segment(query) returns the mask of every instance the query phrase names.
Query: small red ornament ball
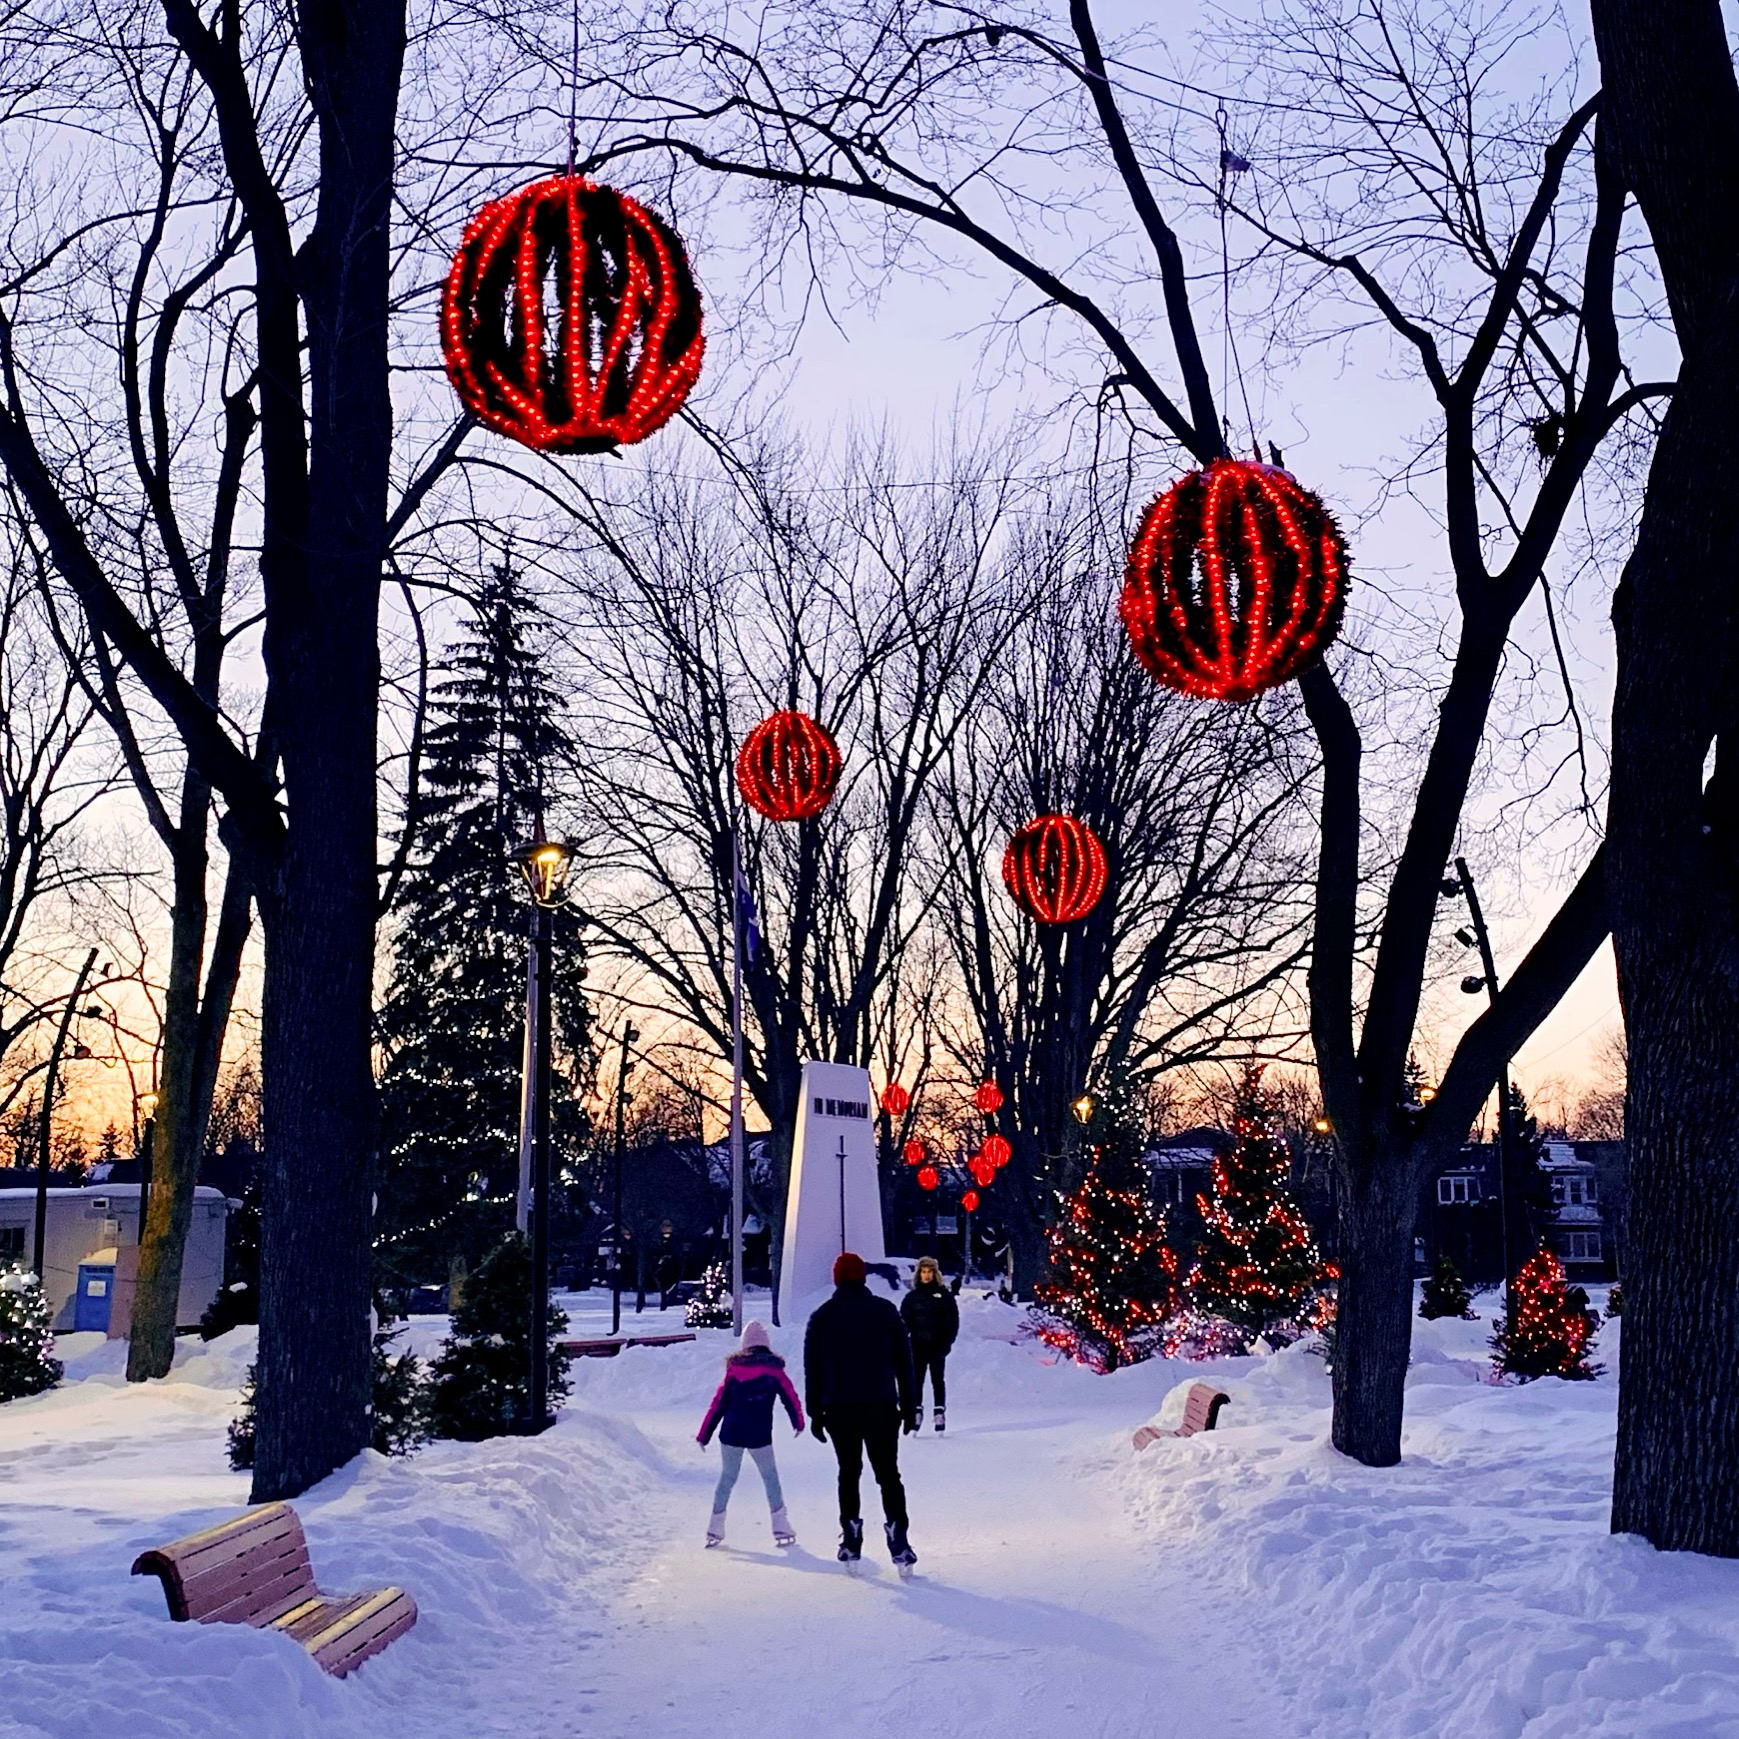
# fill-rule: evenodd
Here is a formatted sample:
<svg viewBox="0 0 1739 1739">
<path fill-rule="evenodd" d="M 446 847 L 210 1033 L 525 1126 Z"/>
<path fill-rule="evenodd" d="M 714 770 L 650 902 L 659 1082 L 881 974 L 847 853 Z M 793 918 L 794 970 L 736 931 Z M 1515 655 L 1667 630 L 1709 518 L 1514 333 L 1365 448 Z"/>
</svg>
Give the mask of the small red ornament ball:
<svg viewBox="0 0 1739 1739">
<path fill-rule="evenodd" d="M 1129 554 L 1119 610 L 1138 660 L 1160 681 L 1187 696 L 1244 702 L 1297 676 L 1319 659 L 1341 627 L 1349 581 L 1346 545 L 1325 504 L 1277 466 L 1218 458 L 1177 482 L 1148 506 Z"/>
<path fill-rule="evenodd" d="M 976 1190 L 969 1189 L 962 1194 L 961 1203 L 963 1210 L 968 1213 L 976 1212 L 980 1204 L 980 1197 Z"/>
<path fill-rule="evenodd" d="M 446 281 L 441 316 L 443 354 L 450 380 L 466 408 L 485 425 L 538 451 L 593 454 L 643 440 L 674 416 L 699 377 L 704 348 L 700 300 L 681 241 L 663 221 L 630 197 L 579 176 L 559 175 L 540 180 L 484 207 L 466 228 Z"/>
<path fill-rule="evenodd" d="M 746 803 L 770 819 L 781 822 L 797 821 L 813 817 L 825 809 L 835 793 L 842 766 L 840 751 L 827 731 L 808 715 L 793 710 L 772 713 L 753 728 L 740 749 L 736 766 L 738 784 Z"/>
<path fill-rule="evenodd" d="M 1009 1163 L 1012 1156 L 1012 1149 L 1007 1139 L 999 1134 L 993 1133 L 987 1136 L 980 1149 L 980 1156 L 987 1160 L 993 1168 L 999 1169 Z"/>
<path fill-rule="evenodd" d="M 902 1116 L 910 1106 L 910 1094 L 899 1082 L 890 1082 L 883 1090 L 879 1098 L 880 1109 L 893 1117 Z"/>
<path fill-rule="evenodd" d="M 1089 825 L 1072 816 L 1047 814 L 1027 823 L 1010 840 L 1002 861 L 1002 878 L 1012 896 L 1027 914 L 1043 924 L 1065 924 L 1084 918 L 1095 908 L 1107 884 L 1107 861 L 1103 846 Z"/>
<path fill-rule="evenodd" d="M 969 1169 L 974 1181 L 982 1187 L 987 1187 L 993 1183 L 996 1171 L 995 1162 L 985 1157 L 982 1151 L 971 1162 Z"/>
<path fill-rule="evenodd" d="M 926 1146 L 921 1140 L 914 1138 L 904 1143 L 903 1156 L 908 1166 L 922 1166 L 926 1158 Z"/>
<path fill-rule="evenodd" d="M 917 1182 L 920 1188 L 926 1191 L 933 1191 L 939 1187 L 940 1175 L 936 1167 L 928 1164 L 920 1167 L 917 1173 Z"/>
<path fill-rule="evenodd" d="M 975 1109 L 985 1116 L 994 1115 L 1001 1107 L 1004 1101 L 1004 1097 L 1000 1088 L 993 1080 L 986 1080 L 974 1091 L 973 1102 Z"/>
</svg>

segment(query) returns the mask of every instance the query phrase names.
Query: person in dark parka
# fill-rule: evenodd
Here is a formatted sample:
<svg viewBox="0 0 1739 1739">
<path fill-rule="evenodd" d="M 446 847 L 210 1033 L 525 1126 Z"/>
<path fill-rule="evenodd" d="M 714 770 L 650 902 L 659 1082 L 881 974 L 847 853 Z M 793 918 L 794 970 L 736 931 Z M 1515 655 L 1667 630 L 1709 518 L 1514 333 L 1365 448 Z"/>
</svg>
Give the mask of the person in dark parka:
<svg viewBox="0 0 1739 1739">
<path fill-rule="evenodd" d="M 880 1491 L 890 1556 L 903 1571 L 916 1561 L 907 1536 L 908 1512 L 898 1465 L 898 1441 L 902 1423 L 907 1431 L 916 1430 L 916 1403 L 910 1342 L 904 1325 L 892 1302 L 869 1293 L 865 1264 L 856 1254 L 846 1252 L 834 1264 L 835 1293 L 810 1316 L 804 1343 L 805 1399 L 814 1437 L 833 1444 L 837 1461 L 841 1530 L 840 1561 L 849 1563 L 861 1558 L 863 1534 L 860 1498 L 861 1465 L 866 1451 Z"/>
<path fill-rule="evenodd" d="M 934 1258 L 926 1256 L 917 1262 L 913 1286 L 901 1302 L 900 1311 L 911 1341 L 915 1375 L 916 1418 L 921 1426 L 923 1414 L 922 1404 L 925 1375 L 929 1374 L 933 1399 L 933 1425 L 938 1434 L 945 1431 L 946 1394 L 945 1361 L 960 1329 L 958 1307 L 952 1291 L 943 1283 L 939 1266 Z"/>
</svg>

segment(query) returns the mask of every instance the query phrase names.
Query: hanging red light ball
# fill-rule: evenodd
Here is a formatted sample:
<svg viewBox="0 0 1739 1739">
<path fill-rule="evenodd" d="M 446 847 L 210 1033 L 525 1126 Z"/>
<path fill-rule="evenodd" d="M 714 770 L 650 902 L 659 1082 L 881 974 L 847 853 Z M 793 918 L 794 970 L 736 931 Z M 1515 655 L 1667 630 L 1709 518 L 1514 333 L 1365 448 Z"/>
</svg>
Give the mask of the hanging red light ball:
<svg viewBox="0 0 1739 1739">
<path fill-rule="evenodd" d="M 902 1116 L 910 1106 L 910 1094 L 899 1082 L 890 1082 L 883 1090 L 879 1098 L 880 1109 L 892 1117 Z"/>
<path fill-rule="evenodd" d="M 1094 909 L 1106 886 L 1108 872 L 1105 849 L 1092 829 L 1079 819 L 1066 815 L 1045 815 L 1026 823 L 1009 841 L 1002 863 L 1002 879 L 1017 902 L 1033 919 L 1046 924 L 1065 924 L 1084 918 Z"/>
<path fill-rule="evenodd" d="M 1004 1102 L 1004 1097 L 998 1085 L 992 1080 L 985 1080 L 975 1091 L 973 1097 L 974 1108 L 986 1116 L 994 1115 L 1001 1107 Z"/>
<path fill-rule="evenodd" d="M 979 1150 L 980 1156 L 987 1160 L 993 1168 L 999 1169 L 1010 1162 L 1012 1155 L 1012 1149 L 1007 1139 L 1000 1134 L 992 1133 L 986 1137 Z"/>
<path fill-rule="evenodd" d="M 940 1175 L 936 1167 L 929 1165 L 924 1165 L 917 1171 L 917 1182 L 920 1188 L 926 1191 L 933 1191 L 939 1187 Z"/>
<path fill-rule="evenodd" d="M 981 1186 L 987 1187 L 993 1183 L 997 1169 L 993 1161 L 985 1157 L 981 1151 L 971 1162 L 968 1168 L 975 1182 Z"/>
<path fill-rule="evenodd" d="M 770 715 L 751 730 L 738 755 L 736 769 L 739 787 L 750 806 L 773 821 L 786 822 L 811 818 L 825 809 L 835 793 L 842 766 L 841 754 L 829 733 L 808 715 L 795 711 L 781 711 Z"/>
<path fill-rule="evenodd" d="M 980 1198 L 977 1191 L 969 1189 L 962 1194 L 961 1203 L 963 1210 L 968 1213 L 976 1212 L 980 1204 Z"/>
<path fill-rule="evenodd" d="M 1119 609 L 1137 658 L 1160 682 L 1188 696 L 1244 702 L 1297 676 L 1316 661 L 1340 630 L 1349 582 L 1347 549 L 1336 523 L 1321 500 L 1276 466 L 1218 458 L 1175 484 L 1147 507 L 1129 555 Z"/>
<path fill-rule="evenodd" d="M 904 1144 L 903 1155 L 905 1162 L 908 1166 L 921 1166 L 925 1162 L 927 1151 L 924 1142 L 913 1137 Z"/>
<path fill-rule="evenodd" d="M 623 193 L 570 174 L 542 179 L 484 207 L 467 226 L 446 281 L 441 316 L 443 354 L 451 382 L 467 409 L 487 426 L 538 451 L 593 454 L 643 440 L 675 415 L 699 376 L 704 348 L 700 301 L 681 240 L 660 218 Z"/>
</svg>

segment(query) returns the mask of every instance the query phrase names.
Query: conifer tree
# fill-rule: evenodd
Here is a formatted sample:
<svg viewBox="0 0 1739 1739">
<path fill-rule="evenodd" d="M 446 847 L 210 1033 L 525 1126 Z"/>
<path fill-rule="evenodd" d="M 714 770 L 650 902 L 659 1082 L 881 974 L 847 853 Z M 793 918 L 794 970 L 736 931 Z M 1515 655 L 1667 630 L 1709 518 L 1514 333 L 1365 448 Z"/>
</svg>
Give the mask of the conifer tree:
<svg viewBox="0 0 1739 1739">
<path fill-rule="evenodd" d="M 1260 1068 L 1251 1068 L 1243 1078 L 1234 1119 L 1235 1147 L 1214 1162 L 1212 1197 L 1197 1196 L 1204 1227 L 1185 1289 L 1192 1315 L 1226 1325 L 1242 1350 L 1259 1335 L 1273 1342 L 1293 1339 L 1306 1329 L 1320 1326 L 1329 1311 L 1325 1288 L 1335 1273 L 1323 1259 L 1289 1187 L 1290 1155 L 1279 1131 L 1272 1098 L 1262 1090 Z"/>
<path fill-rule="evenodd" d="M 62 1363 L 53 1357 L 55 1341 L 51 1312 L 38 1275 L 23 1266 L 14 1266 L 0 1274 L 0 1402 L 39 1393 L 58 1384 L 63 1372 Z"/>
<path fill-rule="evenodd" d="M 1564 1269 L 1554 1254 L 1543 1245 L 1518 1273 L 1512 1288 L 1512 1320 L 1500 1319 L 1492 1335 L 1493 1363 L 1498 1372 L 1527 1381 L 1544 1375 L 1587 1381 L 1599 1375 L 1600 1368 L 1589 1363 L 1589 1348 L 1598 1319 L 1581 1287 L 1567 1287 Z"/>
<path fill-rule="evenodd" d="M 446 653 L 446 674 L 432 685 L 420 787 L 410 819 L 418 846 L 393 907 L 390 983 L 377 1023 L 386 1060 L 381 1083 L 383 1172 L 378 1233 L 382 1277 L 393 1285 L 441 1283 L 456 1255 L 474 1267 L 512 1222 L 517 1174 L 530 901 L 510 852 L 539 828 L 548 780 L 573 749 L 559 698 L 540 671 L 541 617 L 510 563 L 496 566 L 478 593 L 462 637 Z M 576 1092 L 589 1080 L 591 1043 L 578 919 L 565 908 L 554 914 L 552 1135 L 555 1176 L 572 1178 L 589 1132 Z"/>
<path fill-rule="evenodd" d="M 1177 1258 L 1166 1242 L 1164 1219 L 1152 1206 L 1142 1159 L 1147 1131 L 1134 1087 L 1118 1080 L 1097 1097 L 1085 1132 L 1090 1156 L 1083 1182 L 1062 1202 L 1062 1213 L 1049 1232 L 1048 1278 L 1035 1289 L 1038 1338 L 1097 1370 L 1108 1371 L 1150 1357 L 1158 1348 L 1163 1326 L 1178 1311 Z"/>
<path fill-rule="evenodd" d="M 698 1290 L 690 1300 L 685 1311 L 685 1325 L 691 1327 L 730 1328 L 734 1320 L 734 1303 L 725 1264 L 716 1262 L 707 1267 L 702 1276 Z"/>
<path fill-rule="evenodd" d="M 1469 1319 L 1473 1316 L 1471 1295 L 1451 1259 L 1445 1254 L 1440 1254 L 1422 1290 L 1419 1316 L 1428 1320 L 1450 1317 Z"/>
</svg>

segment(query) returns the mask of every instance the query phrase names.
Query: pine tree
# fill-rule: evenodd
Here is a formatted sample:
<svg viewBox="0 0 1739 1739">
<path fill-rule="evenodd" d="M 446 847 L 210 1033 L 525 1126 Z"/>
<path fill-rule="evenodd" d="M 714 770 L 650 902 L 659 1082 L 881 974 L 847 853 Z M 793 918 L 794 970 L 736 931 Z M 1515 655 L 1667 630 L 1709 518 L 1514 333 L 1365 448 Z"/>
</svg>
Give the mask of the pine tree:
<svg viewBox="0 0 1739 1739">
<path fill-rule="evenodd" d="M 19 1264 L 0 1274 L 0 1403 L 54 1388 L 63 1374 L 62 1363 L 53 1357 L 55 1338 L 52 1326 L 52 1315 L 38 1275 Z"/>
<path fill-rule="evenodd" d="M 1567 1287 L 1564 1269 L 1556 1256 L 1543 1246 L 1518 1272 L 1513 1287 L 1513 1322 L 1500 1318 L 1491 1340 L 1495 1370 L 1527 1381 L 1545 1375 L 1573 1380 L 1590 1380 L 1600 1374 L 1600 1367 L 1589 1364 L 1589 1348 L 1598 1319 L 1581 1287 Z"/>
<path fill-rule="evenodd" d="M 1235 1147 L 1214 1162 L 1212 1198 L 1197 1196 L 1204 1227 L 1185 1291 L 1194 1317 L 1228 1325 L 1227 1339 L 1243 1351 L 1258 1335 L 1272 1342 L 1294 1339 L 1306 1329 L 1320 1326 L 1329 1310 L 1327 1284 L 1336 1276 L 1323 1259 L 1289 1188 L 1290 1155 L 1279 1133 L 1272 1098 L 1262 1090 L 1260 1068 L 1251 1068 L 1242 1082 L 1234 1118 Z"/>
<path fill-rule="evenodd" d="M 452 1320 L 453 1332 L 431 1364 L 429 1408 L 431 1435 L 471 1442 L 523 1430 L 529 1410 L 529 1316 L 532 1280 L 529 1244 L 523 1236 L 511 1232 L 467 1279 L 463 1300 Z M 546 1314 L 549 1354 L 548 1398 L 552 1406 L 568 1395 L 568 1356 L 559 1350 L 558 1339 L 568 1323 L 564 1313 L 549 1305 Z"/>
<path fill-rule="evenodd" d="M 1177 1258 L 1166 1242 L 1164 1220 L 1152 1207 L 1142 1162 L 1146 1131 L 1134 1086 L 1122 1081 L 1112 1083 L 1097 1097 L 1085 1132 L 1091 1155 L 1085 1177 L 1063 1203 L 1059 1220 L 1050 1228 L 1048 1278 L 1035 1289 L 1038 1338 L 1097 1370 L 1108 1371 L 1150 1357 L 1158 1348 L 1162 1327 L 1178 1310 Z"/>
<path fill-rule="evenodd" d="M 546 779 L 573 748 L 557 695 L 540 672 L 541 617 L 510 564 L 502 563 L 481 588 L 462 638 L 447 652 L 447 675 L 432 686 L 419 792 L 411 817 L 419 855 L 404 877 L 393 911 L 390 982 L 377 1023 L 386 1060 L 381 1085 L 383 1177 L 379 1221 L 381 1266 L 393 1285 L 441 1283 L 456 1255 L 473 1267 L 511 1225 L 516 1188 L 530 901 L 510 851 L 539 828 Z M 578 918 L 566 909 L 554 913 L 552 1156 L 557 1180 L 572 1179 L 581 1161 L 589 1130 L 577 1093 L 590 1078 L 591 1042 Z"/>
<path fill-rule="evenodd" d="M 1449 1317 L 1473 1319 L 1471 1295 L 1448 1255 L 1440 1255 L 1422 1290 L 1419 1315 L 1427 1321 Z"/>
<path fill-rule="evenodd" d="M 722 1262 L 714 1262 L 703 1272 L 698 1292 L 690 1299 L 685 1311 L 685 1325 L 690 1327 L 730 1328 L 734 1321 L 734 1303 L 725 1266 Z"/>
</svg>

